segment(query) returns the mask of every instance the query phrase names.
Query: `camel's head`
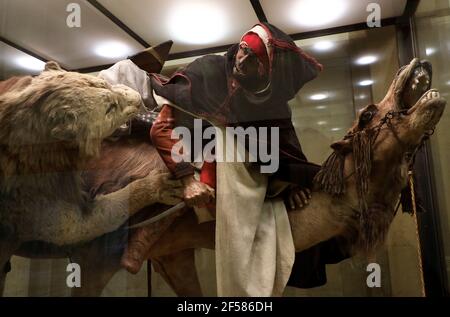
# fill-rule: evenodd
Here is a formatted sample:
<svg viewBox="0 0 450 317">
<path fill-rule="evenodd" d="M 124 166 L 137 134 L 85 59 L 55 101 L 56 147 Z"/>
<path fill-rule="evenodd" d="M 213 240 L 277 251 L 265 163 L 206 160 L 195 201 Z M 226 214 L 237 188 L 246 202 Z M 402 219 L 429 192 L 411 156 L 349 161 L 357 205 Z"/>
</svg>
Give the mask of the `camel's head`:
<svg viewBox="0 0 450 317">
<path fill-rule="evenodd" d="M 41 145 L 56 143 L 61 144 L 66 147 L 76 148 L 81 157 L 87 157 L 97 154 L 102 140 L 113 133 L 116 129 L 128 121 L 138 111 L 141 101 L 139 94 L 133 90 L 122 85 L 112 86 L 102 79 L 89 75 L 64 71 L 55 62 L 49 62 L 42 73 L 33 79 L 29 85 L 19 91 L 10 91 L 0 97 L 0 119 L 2 126 L 10 126 L 7 137 L 10 146 Z"/>
<path fill-rule="evenodd" d="M 407 184 L 407 172 L 413 156 L 422 142 L 434 129 L 442 115 L 446 102 L 436 89 L 431 89 L 432 68 L 430 63 L 415 58 L 410 64 L 400 69 L 396 75 L 386 96 L 380 103 L 367 106 L 361 110 L 355 123 L 343 139 L 332 144 L 334 152 L 325 163 L 316 180 L 320 188 L 334 195 L 346 194 L 347 201 L 363 214 L 362 220 L 363 226 L 366 230 L 366 242 L 377 240 L 382 228 L 387 228 L 387 226 L 376 227 L 370 216 L 379 219 L 388 213 L 375 213 L 375 209 L 392 210 L 399 196 L 400 192 Z M 385 223 L 390 223 L 393 213 L 389 213 Z"/>
<path fill-rule="evenodd" d="M 421 141 L 421 137 L 427 132 L 434 129 L 441 117 L 447 102 L 441 97 L 436 89 L 431 89 L 432 67 L 430 63 L 426 61 L 421 61 L 416 58 L 411 61 L 409 65 L 402 67 L 398 72 L 386 96 L 377 106 L 379 114 L 373 118 L 375 121 L 385 115 L 390 111 L 399 112 L 402 114 L 396 117 L 392 122 L 397 132 L 399 138 L 399 142 L 408 147 L 414 147 Z M 366 110 L 367 108 L 361 112 L 363 117 Z"/>
<path fill-rule="evenodd" d="M 447 102 L 441 97 L 436 89 L 431 89 L 432 68 L 430 62 L 413 59 L 410 64 L 401 68 L 398 72 L 385 98 L 378 104 L 367 106 L 361 110 L 355 123 L 348 133 L 350 137 L 331 146 L 336 149 L 350 148 L 351 136 L 362 131 L 375 132 L 382 121 L 387 120 L 380 129 L 373 146 L 373 160 L 391 164 L 398 163 L 399 155 L 409 155 L 420 143 L 424 135 L 433 130 L 441 117 Z"/>
<path fill-rule="evenodd" d="M 382 182 L 386 182 L 386 174 L 410 161 L 413 154 L 424 138 L 432 132 L 440 119 L 447 102 L 442 98 L 436 89 L 431 89 L 432 68 L 430 62 L 413 59 L 410 64 L 401 68 L 396 75 L 386 96 L 380 103 L 367 106 L 361 110 L 356 121 L 343 140 L 334 143 L 331 147 L 338 152 L 344 155 L 348 153 L 365 155 L 372 165 L 370 169 L 373 183 L 378 179 Z M 358 153 L 366 149 L 366 153 Z M 368 148 L 364 149 L 365 144 Z M 357 161 L 356 157 L 352 158 Z"/>
</svg>

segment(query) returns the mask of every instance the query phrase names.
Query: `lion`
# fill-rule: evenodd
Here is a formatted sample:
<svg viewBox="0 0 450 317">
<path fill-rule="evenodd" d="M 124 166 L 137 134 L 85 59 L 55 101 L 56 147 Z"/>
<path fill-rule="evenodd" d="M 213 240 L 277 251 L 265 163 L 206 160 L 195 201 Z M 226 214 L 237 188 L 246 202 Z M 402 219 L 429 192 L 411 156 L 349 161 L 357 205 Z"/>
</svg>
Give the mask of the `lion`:
<svg viewBox="0 0 450 317">
<path fill-rule="evenodd" d="M 142 174 L 140 179 L 111 194 L 91 197 L 83 186 L 82 174 L 88 161 L 98 156 L 102 141 L 137 113 L 142 102 L 138 93 L 124 85 L 111 86 L 105 81 L 97 77 L 62 70 L 56 63 L 50 62 L 39 76 L 15 78 L 0 84 L 0 88 L 3 92 L 0 96 L 0 266 L 2 269 L 11 256 L 21 244 L 30 241 L 41 241 L 57 245 L 72 245 L 90 240 L 117 229 L 132 215 L 144 207 L 155 203 L 176 204 L 182 195 L 181 184 L 177 181 L 169 179 L 169 175 L 158 170 L 152 170 Z"/>
</svg>

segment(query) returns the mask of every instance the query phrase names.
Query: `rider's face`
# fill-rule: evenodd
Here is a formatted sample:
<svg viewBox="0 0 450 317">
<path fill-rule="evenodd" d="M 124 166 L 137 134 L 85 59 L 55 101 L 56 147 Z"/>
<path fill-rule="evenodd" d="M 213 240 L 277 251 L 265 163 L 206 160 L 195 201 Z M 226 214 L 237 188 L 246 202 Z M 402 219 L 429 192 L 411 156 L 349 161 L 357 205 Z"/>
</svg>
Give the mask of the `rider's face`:
<svg viewBox="0 0 450 317">
<path fill-rule="evenodd" d="M 267 76 L 265 72 L 261 72 L 264 68 L 260 61 L 252 50 L 245 43 L 241 43 L 238 51 L 235 57 L 235 63 L 233 69 L 233 76 L 245 87 L 250 90 L 259 89 L 265 86 L 267 82 Z"/>
<path fill-rule="evenodd" d="M 255 53 L 248 46 L 244 44 L 240 44 L 239 50 L 236 55 L 234 68 L 233 73 L 239 77 L 245 76 L 250 77 L 257 77 L 258 73 L 258 69 L 260 64 L 260 62 Z"/>
</svg>

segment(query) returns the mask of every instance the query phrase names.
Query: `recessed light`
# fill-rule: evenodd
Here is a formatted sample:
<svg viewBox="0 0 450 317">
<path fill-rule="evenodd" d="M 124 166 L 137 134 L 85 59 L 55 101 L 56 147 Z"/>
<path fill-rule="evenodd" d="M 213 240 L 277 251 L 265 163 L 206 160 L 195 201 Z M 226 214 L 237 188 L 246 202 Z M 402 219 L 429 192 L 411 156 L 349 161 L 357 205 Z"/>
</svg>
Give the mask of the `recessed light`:
<svg viewBox="0 0 450 317">
<path fill-rule="evenodd" d="M 313 49 L 317 51 L 327 51 L 333 48 L 334 47 L 334 43 L 330 41 L 322 41 L 318 42 L 313 45 Z"/>
<path fill-rule="evenodd" d="M 367 98 L 367 95 L 364 94 L 360 94 L 354 98 L 357 98 L 355 99 L 362 100 Z"/>
<path fill-rule="evenodd" d="M 311 100 L 318 101 L 323 100 L 327 98 L 328 98 L 327 94 L 322 93 L 318 93 L 318 94 L 311 95 L 310 98 Z"/>
<path fill-rule="evenodd" d="M 372 80 L 363 80 L 358 83 L 361 86 L 369 86 L 373 84 L 375 82 Z"/>
<path fill-rule="evenodd" d="M 429 47 L 425 49 L 425 52 L 427 56 L 429 56 L 435 53 L 436 51 L 436 49 L 432 47 Z"/>
<path fill-rule="evenodd" d="M 320 110 L 321 109 L 326 109 L 327 107 L 328 106 L 320 105 L 318 106 L 315 107 L 315 108 Z"/>
<path fill-rule="evenodd" d="M 368 65 L 373 63 L 377 61 L 379 59 L 376 56 L 372 55 L 366 55 L 368 56 L 363 56 L 359 58 L 356 60 L 356 64 L 361 65 Z"/>
<path fill-rule="evenodd" d="M 299 25 L 313 27 L 322 26 L 328 24 L 337 20 L 343 16 L 347 10 L 347 1 L 339 0 L 329 1 L 331 0 L 305 0 L 301 1 L 296 1 L 293 7 L 289 8 L 291 13 L 291 20 Z"/>
<path fill-rule="evenodd" d="M 32 71 L 40 71 L 44 70 L 45 66 L 45 62 L 31 56 L 28 56 L 24 57 L 20 57 L 15 60 L 17 65 L 18 65 L 23 68 Z"/>
<path fill-rule="evenodd" d="M 342 128 L 334 127 L 336 128 L 329 129 L 334 132 L 342 130 Z"/>
<path fill-rule="evenodd" d="M 325 125 L 328 123 L 325 121 L 318 121 L 317 124 L 320 125 Z"/>
<path fill-rule="evenodd" d="M 199 1 L 195 2 L 191 1 L 187 2 L 188 1 L 178 1 L 176 6 L 170 10 L 170 15 L 167 23 L 171 35 L 176 41 L 192 44 L 208 44 L 216 42 L 224 37 L 228 28 L 225 17 L 221 8 L 216 5 L 211 1 Z"/>
<path fill-rule="evenodd" d="M 126 45 L 120 42 L 112 41 L 111 42 L 107 42 L 101 43 L 97 46 L 94 48 L 94 52 L 98 55 L 102 57 L 109 58 L 125 58 L 131 53 L 131 49 Z"/>
</svg>

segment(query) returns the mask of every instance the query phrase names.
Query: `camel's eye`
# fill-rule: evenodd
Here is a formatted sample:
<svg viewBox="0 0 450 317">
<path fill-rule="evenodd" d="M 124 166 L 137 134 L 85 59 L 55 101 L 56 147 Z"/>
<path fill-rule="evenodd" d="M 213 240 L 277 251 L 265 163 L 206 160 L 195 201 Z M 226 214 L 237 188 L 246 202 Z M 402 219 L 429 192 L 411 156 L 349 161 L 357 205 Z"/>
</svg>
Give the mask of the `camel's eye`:
<svg viewBox="0 0 450 317">
<path fill-rule="evenodd" d="M 106 111 L 106 114 L 108 114 L 116 110 L 118 106 L 117 107 L 117 103 L 111 103 L 108 107 Z"/>
<path fill-rule="evenodd" d="M 373 117 L 374 113 L 371 111 L 366 111 L 362 113 L 360 119 L 362 122 L 366 123 L 370 122 Z"/>
<path fill-rule="evenodd" d="M 364 128 L 367 124 L 369 124 L 377 112 L 378 108 L 374 105 L 370 105 L 361 113 L 359 118 L 359 122 L 358 124 L 360 128 Z"/>
</svg>

